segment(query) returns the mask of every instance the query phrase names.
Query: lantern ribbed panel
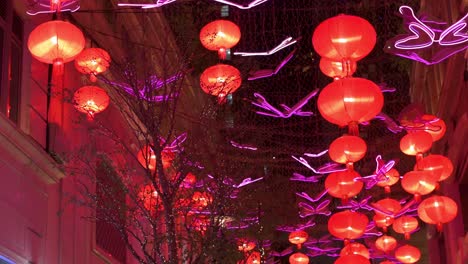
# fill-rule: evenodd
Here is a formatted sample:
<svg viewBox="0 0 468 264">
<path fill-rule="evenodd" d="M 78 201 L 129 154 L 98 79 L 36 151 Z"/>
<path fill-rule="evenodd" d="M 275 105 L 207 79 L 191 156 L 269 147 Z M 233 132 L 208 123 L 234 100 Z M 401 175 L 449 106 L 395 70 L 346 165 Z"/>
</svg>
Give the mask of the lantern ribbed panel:
<svg viewBox="0 0 468 264">
<path fill-rule="evenodd" d="M 201 29 L 200 34 L 200 40 L 203 46 L 209 50 L 215 51 L 222 48 L 227 49 L 231 48 L 236 45 L 239 41 L 241 37 L 241 33 L 239 27 L 231 21 L 225 20 L 217 20 L 207 24 Z"/>
<path fill-rule="evenodd" d="M 368 223 L 368 219 L 366 215 L 356 212 L 348 211 L 344 211 L 333 214 L 328 221 L 328 229 L 331 234 L 336 237 L 342 239 L 356 239 L 362 236 L 366 229 Z"/>
</svg>

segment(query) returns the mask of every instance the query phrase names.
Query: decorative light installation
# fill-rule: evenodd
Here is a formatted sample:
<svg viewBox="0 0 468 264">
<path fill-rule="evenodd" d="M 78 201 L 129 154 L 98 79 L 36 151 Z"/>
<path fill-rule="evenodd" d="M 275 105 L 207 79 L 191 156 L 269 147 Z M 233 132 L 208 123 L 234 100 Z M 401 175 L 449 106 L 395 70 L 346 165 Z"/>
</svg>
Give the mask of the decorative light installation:
<svg viewBox="0 0 468 264">
<path fill-rule="evenodd" d="M 297 252 L 293 254 L 289 257 L 289 263 L 292 264 L 308 264 L 309 262 L 309 257 L 303 253 Z"/>
<path fill-rule="evenodd" d="M 336 264 L 371 264 L 369 260 L 363 256 L 354 254 L 355 255 L 347 255 L 341 256 L 333 263 Z"/>
<path fill-rule="evenodd" d="M 365 141 L 361 138 L 357 136 L 344 135 L 336 139 L 330 144 L 329 148 L 328 153 L 331 159 L 336 162 L 342 164 L 348 164 L 352 166 L 352 164 L 362 159 L 365 155 L 367 151 L 367 145 Z"/>
<path fill-rule="evenodd" d="M 377 186 L 384 187 L 386 193 L 390 193 L 390 187 L 398 182 L 400 178 L 400 175 L 398 171 L 394 168 L 393 168 L 388 171 L 388 172 L 384 174 L 383 180 L 377 182 Z"/>
<path fill-rule="evenodd" d="M 96 86 L 84 86 L 77 90 L 74 94 L 74 104 L 75 108 L 79 111 L 87 114 L 89 119 L 93 119 L 95 114 L 99 113 L 103 111 L 108 107 L 109 103 L 109 97 L 104 89 L 100 88 Z"/>
<path fill-rule="evenodd" d="M 288 239 L 290 243 L 297 245 L 297 248 L 300 249 L 302 245 L 302 244 L 306 242 L 309 236 L 308 233 L 302 230 L 298 230 L 290 233 Z"/>
<path fill-rule="evenodd" d="M 342 61 L 346 63 L 350 61 L 358 61 L 370 53 L 376 42 L 376 33 L 372 25 L 366 20 L 360 17 L 343 14 L 327 19 L 319 24 L 314 31 L 312 38 L 312 43 L 317 53 L 322 57 L 324 57 L 334 61 Z"/>
<path fill-rule="evenodd" d="M 34 58 L 45 63 L 54 65 L 54 73 L 59 75 L 63 73 L 63 64 L 72 61 L 83 49 L 85 45 L 85 39 L 83 34 L 79 28 L 68 22 L 58 20 L 54 20 L 38 25 L 30 34 L 28 40 L 28 48 Z"/>
<path fill-rule="evenodd" d="M 411 232 L 415 231 L 418 227 L 419 224 L 417 219 L 415 217 L 409 216 L 401 216 L 395 220 L 392 226 L 394 231 L 401 234 L 404 234 L 406 240 L 407 238 L 407 241 L 410 237 Z"/>
<path fill-rule="evenodd" d="M 435 195 L 426 199 L 421 202 L 418 208 L 418 214 L 421 220 L 429 224 L 436 224 L 439 231 L 442 231 L 442 224 L 447 223 L 453 220 L 456 216 L 458 212 L 458 207 L 456 203 L 451 198 L 444 196 L 439 196 Z"/>
<path fill-rule="evenodd" d="M 83 50 L 75 59 L 75 68 L 80 72 L 84 74 L 90 74 L 90 79 L 93 83 L 97 80 L 96 75 L 106 71 L 110 64 L 111 59 L 109 54 L 105 50 L 98 48 L 89 48 Z"/>
<path fill-rule="evenodd" d="M 403 153 L 407 155 L 416 156 L 417 159 L 421 158 L 423 153 L 427 152 L 432 146 L 433 141 L 432 140 L 432 136 L 428 133 L 424 131 L 414 131 L 416 132 L 409 133 L 403 137 L 400 141 L 400 149 Z"/>
<path fill-rule="evenodd" d="M 200 34 L 200 40 L 203 46 L 209 50 L 218 51 L 219 59 L 226 59 L 226 50 L 231 48 L 235 46 L 239 41 L 241 36 L 240 30 L 238 26 L 232 22 L 227 20 L 217 20 L 207 24 L 201 29 Z"/>
<path fill-rule="evenodd" d="M 402 188 L 409 193 L 413 194 L 416 201 L 420 201 L 420 196 L 429 194 L 436 189 L 437 183 L 437 175 L 432 174 L 431 172 L 425 171 L 411 171 L 406 173 L 401 181 Z"/>
<path fill-rule="evenodd" d="M 362 78 L 349 77 L 335 81 L 326 86 L 320 93 L 318 99 L 317 104 L 320 114 L 329 122 L 341 126 L 348 126 L 350 130 L 350 135 L 358 135 L 358 131 L 357 124 L 367 122 L 375 117 L 381 110 L 383 106 L 383 96 L 381 90 L 377 85 L 370 81 Z"/>
<path fill-rule="evenodd" d="M 358 194 L 362 189 L 364 185 L 362 181 L 356 180 L 362 177 L 356 171 L 352 170 L 342 171 L 334 172 L 328 175 L 325 181 L 325 188 L 331 196 L 337 198 L 342 199 L 345 204 L 348 198 L 352 197 Z"/>
<path fill-rule="evenodd" d="M 351 255 L 360 255 L 366 258 L 367 259 L 369 259 L 370 255 L 369 250 L 362 244 L 358 243 L 354 242 L 356 243 L 350 243 L 343 248 L 340 252 L 340 256 Z"/>
<path fill-rule="evenodd" d="M 380 200 L 373 204 L 374 206 L 389 212 L 392 213 L 396 213 L 401 210 L 401 206 L 399 201 L 390 198 L 386 198 L 381 200 Z M 394 218 L 378 211 L 376 211 L 376 213 L 373 219 L 376 225 L 377 226 L 383 228 L 384 232 L 386 232 L 388 226 L 392 225 Z"/>
<path fill-rule="evenodd" d="M 322 57 L 320 60 L 319 67 L 321 71 L 323 74 L 336 80 L 343 78 L 347 76 L 352 76 L 356 70 L 357 66 L 357 64 L 355 61 L 351 61 L 349 67 L 344 66 L 342 61 L 335 61 Z"/>
<path fill-rule="evenodd" d="M 208 206 L 212 201 L 212 197 L 209 193 L 203 192 L 198 192 L 198 191 L 194 193 L 192 197 L 192 201 L 194 202 L 194 206 L 197 208 L 204 208 Z"/>
<path fill-rule="evenodd" d="M 468 14 L 466 14 L 460 19 L 452 25 L 446 28 L 439 27 L 447 23 L 436 21 L 431 21 L 430 26 L 421 18 L 416 17 L 411 7 L 407 6 L 400 6 L 399 11 L 404 21 L 406 28 L 407 34 L 399 35 L 391 39 L 387 42 L 385 51 L 393 54 L 399 56 L 420 62 L 429 65 L 437 64 L 451 56 L 468 48 L 466 44 L 468 41 L 468 36 L 463 33 L 468 22 Z M 428 49 L 432 49 L 430 53 L 426 52 Z"/>
<path fill-rule="evenodd" d="M 375 241 L 375 245 L 377 249 L 387 254 L 395 249 L 397 245 L 397 240 L 393 237 L 385 235 L 384 235 L 380 237 Z"/>
<path fill-rule="evenodd" d="M 409 245 L 405 245 L 400 247 L 395 251 L 395 255 L 396 259 L 402 263 L 409 264 L 417 262 L 420 259 L 421 255 L 420 250 L 416 247 Z"/>
<path fill-rule="evenodd" d="M 406 121 L 404 123 L 404 128 L 409 132 L 417 131 L 422 130 L 432 135 L 433 142 L 440 140 L 445 134 L 446 130 L 446 125 L 444 121 L 436 116 L 432 115 L 425 114 L 416 120 Z"/>
<path fill-rule="evenodd" d="M 366 229 L 368 223 L 368 219 L 366 215 L 357 212 L 349 211 L 344 211 L 333 214 L 329 219 L 328 222 L 328 230 L 332 235 L 345 241 L 345 244 L 348 244 L 350 239 L 356 239 L 361 237 L 364 233 Z"/>
<path fill-rule="evenodd" d="M 74 12 L 80 9 L 79 0 L 34 0 L 34 4 L 27 5 L 29 9 L 25 12 L 29 15 L 35 15 L 48 13 L 63 12 Z"/>
<path fill-rule="evenodd" d="M 429 172 L 433 174 L 437 177 L 439 182 L 444 180 L 451 176 L 453 169 L 453 165 L 451 161 L 446 157 L 442 155 L 431 154 L 419 160 L 415 166 L 415 169 L 417 169 Z"/>
<path fill-rule="evenodd" d="M 237 241 L 238 249 L 238 250 L 244 252 L 248 252 L 254 249 L 256 246 L 254 242 L 248 239 L 240 239 Z"/>
<path fill-rule="evenodd" d="M 137 153 L 137 158 L 139 162 L 143 167 L 153 171 L 156 169 L 156 160 L 157 158 L 155 153 L 151 146 L 148 145 L 144 147 Z M 170 167 L 175 156 L 175 155 L 172 151 L 168 151 L 164 150 L 161 152 L 162 164 L 164 169 L 166 169 Z"/>
<path fill-rule="evenodd" d="M 149 211 L 152 215 L 156 213 L 157 211 L 162 210 L 162 203 L 159 197 L 158 193 L 151 184 L 149 184 L 142 187 L 138 194 L 138 200 L 142 202 L 145 209 Z"/>
<path fill-rule="evenodd" d="M 218 97 L 218 100 L 223 101 L 227 95 L 235 92 L 240 86 L 242 82 L 241 76 L 239 70 L 232 66 L 224 64 L 218 64 L 208 68 L 204 71 L 200 77 L 200 85 L 202 89 L 205 93 L 213 95 Z"/>
<path fill-rule="evenodd" d="M 246 264 L 260 264 L 261 262 L 261 256 L 260 252 L 256 251 L 255 251 L 251 253 L 248 257 L 245 263 Z"/>
</svg>

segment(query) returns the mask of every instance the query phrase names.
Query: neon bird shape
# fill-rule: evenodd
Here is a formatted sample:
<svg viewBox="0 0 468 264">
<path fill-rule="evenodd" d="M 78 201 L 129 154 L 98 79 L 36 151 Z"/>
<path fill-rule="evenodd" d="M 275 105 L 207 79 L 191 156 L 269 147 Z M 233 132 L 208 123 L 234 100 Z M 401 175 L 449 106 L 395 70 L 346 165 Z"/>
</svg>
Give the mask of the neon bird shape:
<svg viewBox="0 0 468 264">
<path fill-rule="evenodd" d="M 296 50 L 293 50 L 290 54 L 279 63 L 275 69 L 264 69 L 258 70 L 254 72 L 250 73 L 250 75 L 248 78 L 249 81 L 258 79 L 270 77 L 277 74 L 293 57 Z"/>
<path fill-rule="evenodd" d="M 304 218 L 315 215 L 323 215 L 327 216 L 331 215 L 331 211 L 328 208 L 330 201 L 331 200 L 327 199 L 322 202 L 314 208 L 314 206 L 308 203 L 303 202 L 299 202 L 298 204 L 299 210 L 299 217 Z"/>
<path fill-rule="evenodd" d="M 382 159 L 381 155 L 377 155 L 376 159 L 375 159 L 377 166 L 376 164 L 375 174 L 374 174 L 367 176 L 356 178 L 355 181 L 362 181 L 365 183 L 365 187 L 366 189 L 370 189 L 378 183 L 387 181 L 387 177 L 386 174 L 393 168 L 395 164 L 395 160 L 391 160 L 386 163 Z"/>
<path fill-rule="evenodd" d="M 306 111 L 302 111 L 302 107 L 308 103 L 308 101 L 318 93 L 318 88 L 307 95 L 292 107 L 291 108 L 283 104 L 279 104 L 283 109 L 282 111 L 269 104 L 267 100 L 262 95 L 258 93 L 254 93 L 254 97 L 256 97 L 258 101 L 253 101 L 252 104 L 267 111 L 256 111 L 257 114 L 278 118 L 289 118 L 294 115 L 301 116 L 310 116 L 314 113 Z"/>
<path fill-rule="evenodd" d="M 34 15 L 50 13 L 61 12 L 74 12 L 80 9 L 79 0 L 54 0 L 56 1 L 50 0 L 33 0 L 31 4 L 30 3 L 26 12 L 29 15 Z"/>
<path fill-rule="evenodd" d="M 155 8 L 159 8 L 160 7 L 176 1 L 177 0 L 157 0 L 153 3 L 155 4 L 141 3 L 118 3 L 118 6 L 123 7 L 140 7 L 143 9 Z"/>
<path fill-rule="evenodd" d="M 279 45 L 268 51 L 262 52 L 236 52 L 232 53 L 235 55 L 242 56 L 266 56 L 271 55 L 289 46 L 294 44 L 301 39 L 300 37 L 295 39 L 294 39 L 291 37 L 287 37 L 286 39 L 282 41 Z"/>
<path fill-rule="evenodd" d="M 299 230 L 304 230 L 304 229 L 312 227 L 316 225 L 316 223 L 312 220 L 314 219 L 311 219 L 306 222 L 306 223 L 293 226 L 278 226 L 276 229 L 276 230 L 290 233 L 291 232 Z"/>
<path fill-rule="evenodd" d="M 269 0 L 255 0 L 246 5 L 242 5 L 235 3 L 231 1 L 225 0 L 215 0 L 213 1 L 228 5 L 236 7 L 243 10 L 252 8 L 268 1 Z"/>
<path fill-rule="evenodd" d="M 412 8 L 408 6 L 400 6 L 399 11 L 407 28 L 408 34 L 399 35 L 387 41 L 385 51 L 392 54 L 414 60 L 429 65 L 437 64 L 451 56 L 468 48 L 468 30 L 467 26 L 468 20 L 468 12 L 462 18 L 452 25 L 445 29 L 440 29 L 445 23 L 429 21 L 423 21 L 417 18 Z M 433 48 L 432 52 L 426 52 L 429 48 Z M 428 26 L 429 23 L 432 27 Z"/>
<path fill-rule="evenodd" d="M 242 149 L 256 151 L 258 148 L 252 145 L 245 144 L 241 144 L 232 140 L 230 142 L 232 146 L 237 148 Z"/>
</svg>

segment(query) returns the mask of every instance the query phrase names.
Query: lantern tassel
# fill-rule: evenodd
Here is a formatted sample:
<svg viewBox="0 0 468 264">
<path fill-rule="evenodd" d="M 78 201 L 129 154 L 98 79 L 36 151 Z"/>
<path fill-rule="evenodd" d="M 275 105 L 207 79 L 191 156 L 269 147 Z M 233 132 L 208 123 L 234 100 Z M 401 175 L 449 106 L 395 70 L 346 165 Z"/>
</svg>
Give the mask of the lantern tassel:
<svg viewBox="0 0 468 264">
<path fill-rule="evenodd" d="M 409 240 L 410 238 L 410 233 L 409 232 L 405 232 L 404 234 L 405 240 Z"/>
<path fill-rule="evenodd" d="M 220 48 L 218 51 L 218 53 L 219 59 L 224 60 L 225 60 L 227 55 L 226 54 L 226 49 L 224 48 Z"/>
</svg>

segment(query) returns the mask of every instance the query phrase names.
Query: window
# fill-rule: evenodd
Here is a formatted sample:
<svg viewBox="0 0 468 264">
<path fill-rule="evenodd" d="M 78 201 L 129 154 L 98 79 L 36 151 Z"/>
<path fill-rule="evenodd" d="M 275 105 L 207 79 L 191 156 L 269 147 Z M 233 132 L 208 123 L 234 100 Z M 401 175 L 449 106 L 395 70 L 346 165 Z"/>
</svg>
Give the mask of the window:
<svg viewBox="0 0 468 264">
<path fill-rule="evenodd" d="M 21 81 L 21 70 L 23 39 L 23 22 L 18 14 L 13 9 L 12 4 L 12 0 L 5 0 L 0 6 L 0 46 L 1 50 L 0 59 L 0 112 L 4 113 L 11 120 L 16 123 L 18 123 L 19 115 L 19 104 Z"/>
<path fill-rule="evenodd" d="M 113 169 L 109 163 L 104 160 L 99 161 L 96 173 L 96 195 L 97 199 L 96 218 L 96 245 L 121 263 L 126 263 L 126 245 L 117 226 L 125 226 L 125 216 L 126 212 L 124 207 L 125 201 L 125 192 L 119 176 Z M 104 218 L 111 219 L 107 221 L 103 220 Z"/>
</svg>

